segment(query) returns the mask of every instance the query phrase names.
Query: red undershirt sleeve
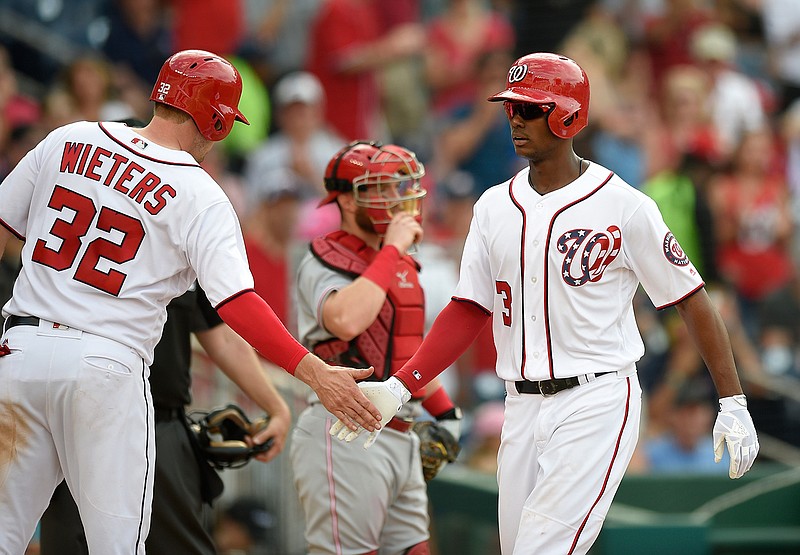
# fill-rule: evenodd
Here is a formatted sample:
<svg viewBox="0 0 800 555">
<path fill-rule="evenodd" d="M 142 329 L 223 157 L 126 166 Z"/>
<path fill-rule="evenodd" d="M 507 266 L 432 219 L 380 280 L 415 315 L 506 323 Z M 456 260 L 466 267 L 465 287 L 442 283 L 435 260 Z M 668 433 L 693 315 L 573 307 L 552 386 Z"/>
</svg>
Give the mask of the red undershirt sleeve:
<svg viewBox="0 0 800 555">
<path fill-rule="evenodd" d="M 491 318 L 491 314 L 481 307 L 471 302 L 451 300 L 449 304 L 440 312 L 419 349 L 394 375 L 413 393 L 420 389 L 457 360 L 460 355 L 468 348 Z"/>
<path fill-rule="evenodd" d="M 253 291 L 249 291 L 222 302 L 217 308 L 218 314 L 230 327 L 250 344 L 265 358 L 293 374 L 300 361 L 308 352 L 289 332 L 265 300 Z"/>
</svg>

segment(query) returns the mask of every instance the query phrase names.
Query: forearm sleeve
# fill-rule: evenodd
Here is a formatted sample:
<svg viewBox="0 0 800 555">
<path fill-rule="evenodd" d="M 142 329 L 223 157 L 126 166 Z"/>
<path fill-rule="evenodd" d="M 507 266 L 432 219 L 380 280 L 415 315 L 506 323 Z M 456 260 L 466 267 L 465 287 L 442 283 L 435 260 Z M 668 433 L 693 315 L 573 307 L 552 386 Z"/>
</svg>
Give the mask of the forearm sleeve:
<svg viewBox="0 0 800 555">
<path fill-rule="evenodd" d="M 451 300 L 449 304 L 441 311 L 419 349 L 403 366 L 395 375 L 413 393 L 424 386 L 457 360 L 475 339 L 492 316 L 481 307 L 470 302 Z"/>
<path fill-rule="evenodd" d="M 269 305 L 257 293 L 249 291 L 225 301 L 217 307 L 217 311 L 220 316 L 230 327 L 250 344 L 265 358 L 293 374 L 296 367 L 300 361 L 308 352 L 288 331 Z"/>
</svg>

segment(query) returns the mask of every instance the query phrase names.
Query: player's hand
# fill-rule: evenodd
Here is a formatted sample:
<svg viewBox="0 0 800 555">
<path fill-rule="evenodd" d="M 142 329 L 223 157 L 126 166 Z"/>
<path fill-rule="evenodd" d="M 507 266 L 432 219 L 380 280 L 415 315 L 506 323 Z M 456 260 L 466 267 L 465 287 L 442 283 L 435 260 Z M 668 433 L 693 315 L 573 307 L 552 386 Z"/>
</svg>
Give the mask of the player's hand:
<svg viewBox="0 0 800 555">
<path fill-rule="evenodd" d="M 301 361 L 295 369 L 295 376 L 313 389 L 326 409 L 342 421 L 352 431 L 362 428 L 372 431 L 379 429 L 381 414 L 360 390 L 355 380 L 363 380 L 373 373 L 374 368 L 356 369 L 329 365 L 314 355 L 309 353 Z"/>
<path fill-rule="evenodd" d="M 403 212 L 394 215 L 390 223 L 384 236 L 383 244 L 395 246 L 401 255 L 405 255 L 414 243 L 419 243 L 423 237 L 423 229 L 419 222 L 409 213 Z"/>
<path fill-rule="evenodd" d="M 715 462 L 719 462 L 722 458 L 724 446 L 726 446 L 730 456 L 729 476 L 734 479 L 742 476 L 750 469 L 759 451 L 759 444 L 755 428 L 751 417 L 747 409 L 746 399 L 744 395 L 737 395 L 721 398 L 719 402 L 720 408 L 713 430 L 713 438 L 715 454 Z"/>
<path fill-rule="evenodd" d="M 371 432 L 364 444 L 365 449 L 373 444 L 384 425 L 399 412 L 405 402 L 411 398 L 411 394 L 402 383 L 396 377 L 390 377 L 386 382 L 363 382 L 358 384 L 359 388 L 374 404 L 382 415 L 380 421 L 381 428 Z M 349 429 L 340 418 L 330 429 L 330 435 L 346 442 L 351 442 L 366 430 L 361 426 L 355 430 Z"/>
<path fill-rule="evenodd" d="M 286 410 L 278 414 L 270 414 L 269 422 L 266 428 L 253 436 L 246 436 L 245 440 L 248 446 L 262 445 L 271 440 L 271 446 L 267 451 L 257 454 L 254 458 L 259 461 L 266 463 L 271 461 L 281 453 L 285 446 L 286 440 L 291 424 L 291 414 L 286 405 Z"/>
</svg>

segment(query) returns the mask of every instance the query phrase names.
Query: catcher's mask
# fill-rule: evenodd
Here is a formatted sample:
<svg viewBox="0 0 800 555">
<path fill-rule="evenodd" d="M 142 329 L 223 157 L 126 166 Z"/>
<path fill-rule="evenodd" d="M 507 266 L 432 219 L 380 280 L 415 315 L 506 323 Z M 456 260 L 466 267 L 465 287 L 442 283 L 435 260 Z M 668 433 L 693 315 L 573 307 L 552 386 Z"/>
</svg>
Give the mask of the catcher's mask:
<svg viewBox="0 0 800 555">
<path fill-rule="evenodd" d="M 339 193 L 352 192 L 357 205 L 365 208 L 376 233 L 381 236 L 385 234 L 389 224 L 396 213 L 405 212 L 412 214 L 420 223 L 422 215 L 422 200 L 427 193 L 420 181 L 425 174 L 424 166 L 411 151 L 396 145 L 384 145 L 374 142 L 355 141 L 342 149 L 330 160 L 326 169 L 324 181 L 328 195 L 320 202 L 319 206 L 334 202 Z"/>
<path fill-rule="evenodd" d="M 242 79 L 233 65 L 225 59 L 210 52 L 199 50 L 184 50 L 173 55 L 164 62 L 151 94 L 150 100 L 172 106 L 191 116 L 201 134 L 208 140 L 217 141 L 224 139 L 231 131 L 236 120 L 249 125 L 248 121 L 237 107 L 242 93 Z"/>
<path fill-rule="evenodd" d="M 272 438 L 261 444 L 250 446 L 245 441 L 245 436 L 253 436 L 262 430 L 267 426 L 269 419 L 268 415 L 252 422 L 240 407 L 234 404 L 229 405 L 206 412 L 202 411 L 194 411 L 186 415 L 191 430 L 195 435 L 202 451 L 208 462 L 217 469 L 236 468 L 243 466 L 253 457 L 270 449 L 273 443 Z"/>
<path fill-rule="evenodd" d="M 506 104 L 506 110 L 510 120 L 519 109 L 514 107 L 513 103 L 529 103 L 541 106 L 551 132 L 557 136 L 565 139 L 573 137 L 588 124 L 588 114 L 590 91 L 588 78 L 584 70 L 572 59 L 557 54 L 545 53 L 533 53 L 519 58 L 508 71 L 506 89 L 488 98 L 492 102 L 503 101 L 512 105 Z"/>
</svg>

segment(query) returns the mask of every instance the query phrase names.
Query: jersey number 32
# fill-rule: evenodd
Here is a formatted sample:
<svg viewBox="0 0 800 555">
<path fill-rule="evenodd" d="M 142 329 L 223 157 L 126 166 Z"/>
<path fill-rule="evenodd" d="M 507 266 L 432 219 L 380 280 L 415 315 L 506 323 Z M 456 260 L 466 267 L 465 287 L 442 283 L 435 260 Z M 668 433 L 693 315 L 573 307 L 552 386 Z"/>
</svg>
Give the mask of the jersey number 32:
<svg viewBox="0 0 800 555">
<path fill-rule="evenodd" d="M 96 269 L 101 258 L 119 264 L 133 260 L 145 236 L 145 231 L 141 222 L 137 219 L 104 206 L 98 211 L 92 199 L 58 185 L 54 189 L 48 207 L 60 212 L 66 208 L 75 212 L 71 221 L 59 218 L 54 221 L 49 233 L 61 239 L 62 243 L 58 249 L 48 247 L 45 240 L 37 239 L 32 256 L 33 261 L 60 271 L 75 267 L 74 279 L 115 296 L 119 294 L 127 275 L 111 268 L 107 273 Z M 109 233 L 115 231 L 121 233 L 122 239 L 117 243 L 98 237 L 89 242 L 82 256 L 78 259 L 85 236 L 92 227 L 98 230 Z"/>
</svg>

